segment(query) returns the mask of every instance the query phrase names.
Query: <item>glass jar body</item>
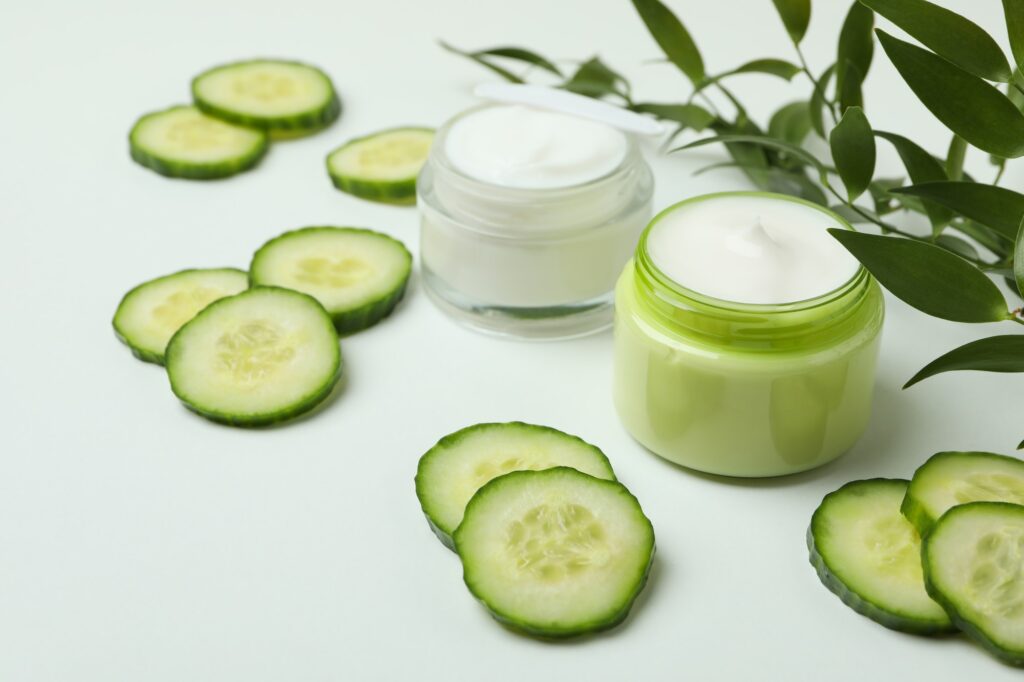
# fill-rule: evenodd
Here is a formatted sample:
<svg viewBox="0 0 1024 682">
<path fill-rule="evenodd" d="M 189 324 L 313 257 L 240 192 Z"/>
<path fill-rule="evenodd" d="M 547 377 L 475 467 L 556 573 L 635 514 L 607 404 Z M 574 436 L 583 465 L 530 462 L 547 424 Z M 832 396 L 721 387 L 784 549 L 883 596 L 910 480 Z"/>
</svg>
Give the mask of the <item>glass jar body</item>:
<svg viewBox="0 0 1024 682">
<path fill-rule="evenodd" d="M 504 335 L 545 338 L 579 336 L 611 324 L 614 284 L 650 217 L 654 178 L 632 140 L 626 157 L 615 171 L 586 184 L 560 188 L 529 189 L 498 186 L 465 176 L 453 167 L 444 154 L 445 133 L 451 122 L 439 131 L 429 158 L 417 182 L 421 229 L 420 251 L 425 287 L 432 300 L 449 315 L 478 329 Z"/>
<path fill-rule="evenodd" d="M 866 428 L 870 413 L 884 305 L 879 285 L 863 271 L 842 290 L 829 299 L 800 306 L 741 306 L 734 310 L 687 300 L 665 301 L 666 291 L 654 292 L 641 266 L 628 264 L 616 287 L 614 399 L 620 419 L 636 440 L 655 453 L 678 464 L 712 474 L 745 477 L 764 477 L 795 473 L 826 464 L 850 448 Z"/>
</svg>

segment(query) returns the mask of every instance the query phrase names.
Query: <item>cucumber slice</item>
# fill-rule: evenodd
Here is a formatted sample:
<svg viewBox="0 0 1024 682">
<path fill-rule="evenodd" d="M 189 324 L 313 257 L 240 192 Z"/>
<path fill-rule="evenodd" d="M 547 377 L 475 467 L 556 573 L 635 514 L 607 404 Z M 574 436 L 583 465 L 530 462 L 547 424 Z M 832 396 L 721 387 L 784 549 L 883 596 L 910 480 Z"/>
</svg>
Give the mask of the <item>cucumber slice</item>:
<svg viewBox="0 0 1024 682">
<path fill-rule="evenodd" d="M 337 119 L 341 111 L 341 105 L 330 78 L 320 69 L 300 62 L 268 59 L 257 59 L 226 64 L 212 68 L 196 76 L 192 82 L 192 92 L 195 103 L 201 110 L 224 120 L 277 133 L 306 133 L 321 129 Z"/>
<path fill-rule="evenodd" d="M 328 315 L 316 300 L 302 293 L 275 287 L 258 287 L 212 303 L 176 333 L 167 347 L 166 364 L 172 390 L 185 405 L 196 412 L 215 421 L 242 426 L 264 425 L 284 420 L 309 410 L 326 398 L 339 378 L 341 364 L 338 338 Z"/>
<path fill-rule="evenodd" d="M 922 558 L 927 589 L 934 599 L 943 605 L 959 628 L 1007 663 L 1024 666 L 1024 506 L 1000 502 L 974 502 L 952 508 L 941 517 L 924 541 Z"/>
<path fill-rule="evenodd" d="M 352 333 L 369 327 L 390 314 L 404 295 L 411 270 L 412 256 L 402 243 L 384 234 L 362 228 L 309 227 L 285 233 L 267 242 L 255 253 L 250 268 L 250 280 L 255 285 L 274 285 L 306 293 L 316 298 L 332 317 L 339 333 Z"/>
<path fill-rule="evenodd" d="M 213 301 L 245 291 L 248 287 L 248 276 L 246 272 L 232 268 L 217 269 L 189 269 L 147 281 L 130 290 L 122 299 L 113 318 L 113 324 L 117 337 L 130 348 L 135 356 L 142 360 L 162 365 L 167 344 L 178 329 Z"/>
<path fill-rule="evenodd" d="M 461 521 L 467 504 L 477 490 L 490 480 L 515 470 L 540 470 L 560 466 L 568 466 L 601 479 L 615 480 L 615 475 L 607 458 L 601 450 L 579 438 L 548 427 L 516 422 L 479 424 L 467 427 L 444 437 L 420 458 L 415 480 L 417 496 L 429 524 L 444 545 L 454 549 L 452 534 Z"/>
<path fill-rule="evenodd" d="M 415 202 L 417 177 L 427 158 L 434 136 L 433 129 L 407 127 L 387 130 L 351 140 L 331 152 L 327 158 L 327 169 L 333 183 L 338 189 L 361 198 L 389 203 L 409 204 Z"/>
<path fill-rule="evenodd" d="M 215 179 L 233 175 L 255 166 L 266 152 L 268 144 L 266 133 L 232 124 L 204 114 L 195 107 L 182 105 L 144 115 L 134 125 L 129 135 L 131 157 L 138 163 L 164 176 L 194 179 Z"/>
<path fill-rule="evenodd" d="M 957 505 L 977 501 L 999 501 L 1024 504 L 1024 461 L 1015 458 L 988 452 L 960 452 L 950 451 L 937 453 L 916 470 L 902 505 L 902 512 L 918 529 L 922 536 L 927 534 L 936 521 L 949 509 Z"/>
<path fill-rule="evenodd" d="M 907 480 L 872 479 L 851 482 L 826 496 L 813 515 L 807 538 L 811 561 L 824 585 L 852 609 L 889 628 L 919 634 L 931 634 L 953 631 L 952 623 L 943 609 L 926 593 L 921 564 L 921 541 L 916 529 L 900 514 L 900 505 L 907 488 Z"/>
<path fill-rule="evenodd" d="M 491 480 L 474 495 L 454 536 L 468 588 L 498 620 L 524 633 L 551 638 L 567 637 L 610 628 L 622 621 L 645 584 L 655 550 L 654 529 L 634 496 L 620 483 L 596 478 L 566 466 L 539 471 L 516 471 Z"/>
</svg>

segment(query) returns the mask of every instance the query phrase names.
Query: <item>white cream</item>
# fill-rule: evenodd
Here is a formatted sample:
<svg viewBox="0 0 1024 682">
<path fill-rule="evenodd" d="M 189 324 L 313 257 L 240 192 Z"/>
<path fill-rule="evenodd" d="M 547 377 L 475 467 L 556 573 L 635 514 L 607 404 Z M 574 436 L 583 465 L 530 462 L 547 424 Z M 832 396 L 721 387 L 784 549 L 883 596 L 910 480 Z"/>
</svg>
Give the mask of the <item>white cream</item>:
<svg viewBox="0 0 1024 682">
<path fill-rule="evenodd" d="M 561 113 L 518 105 L 497 105 L 473 111 L 455 121 L 446 135 L 445 153 L 450 163 L 460 172 L 475 179 L 510 188 L 538 189 L 563 188 L 582 184 L 609 174 L 622 164 L 628 149 L 627 139 L 624 133 L 605 124 Z"/>
<path fill-rule="evenodd" d="M 762 196 L 722 196 L 686 203 L 660 218 L 648 233 L 647 250 L 656 267 L 681 286 L 711 297 L 734 302 L 756 304 L 781 304 L 816 298 L 840 287 L 856 274 L 860 263 L 825 230 L 841 225 L 827 213 L 794 201 Z"/>
</svg>

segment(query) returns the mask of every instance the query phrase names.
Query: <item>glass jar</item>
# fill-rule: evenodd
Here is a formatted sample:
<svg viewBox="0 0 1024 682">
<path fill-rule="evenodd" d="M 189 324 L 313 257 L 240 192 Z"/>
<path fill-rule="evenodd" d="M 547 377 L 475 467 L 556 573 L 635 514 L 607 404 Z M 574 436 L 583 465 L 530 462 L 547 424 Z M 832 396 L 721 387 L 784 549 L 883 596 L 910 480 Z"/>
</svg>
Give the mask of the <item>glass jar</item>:
<svg viewBox="0 0 1024 682">
<path fill-rule="evenodd" d="M 647 250 L 648 227 L 639 241 L 634 259 L 625 267 L 616 287 L 614 401 L 621 421 L 634 438 L 654 453 L 681 465 L 712 474 L 747 477 L 784 475 L 814 468 L 837 457 L 853 445 L 868 424 L 884 308 L 880 287 L 862 266 L 843 286 L 813 299 L 777 305 L 744 304 L 714 299 L 678 285 L 655 266 Z M 798 201 L 828 214 L 837 227 L 852 229 L 845 221 L 820 206 L 777 194 L 779 200 Z M 687 200 L 698 201 L 723 195 L 710 195 Z M 765 195 L 761 193 L 732 193 L 740 195 Z"/>
<path fill-rule="evenodd" d="M 612 319 L 615 282 L 651 215 L 653 176 L 634 139 L 628 137 L 625 157 L 613 171 L 591 181 L 565 187 L 529 189 L 500 186 L 468 176 L 455 168 L 445 154 L 445 137 L 455 121 L 479 109 L 472 109 L 447 122 L 437 133 L 431 152 L 417 183 L 417 201 L 421 217 L 421 263 L 426 292 L 441 309 L 458 320 L 482 331 L 519 337 L 548 338 L 579 336 L 608 326 Z"/>
</svg>

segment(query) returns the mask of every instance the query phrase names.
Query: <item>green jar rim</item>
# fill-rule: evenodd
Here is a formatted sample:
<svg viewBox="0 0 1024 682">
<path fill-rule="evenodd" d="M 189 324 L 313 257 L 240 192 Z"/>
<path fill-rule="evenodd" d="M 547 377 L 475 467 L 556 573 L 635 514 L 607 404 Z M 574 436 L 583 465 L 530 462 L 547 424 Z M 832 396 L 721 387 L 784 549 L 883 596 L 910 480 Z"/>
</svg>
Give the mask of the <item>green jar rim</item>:
<svg viewBox="0 0 1024 682">
<path fill-rule="evenodd" d="M 765 197 L 800 204 L 814 209 L 830 217 L 843 229 L 854 230 L 851 225 L 833 212 L 815 203 L 789 195 L 755 191 L 728 191 L 695 196 L 673 204 L 660 212 L 650 221 L 639 239 L 634 258 L 634 280 L 640 299 L 650 307 L 667 328 L 688 337 L 695 336 L 711 344 L 770 350 L 830 343 L 847 335 L 844 331 L 848 321 L 858 313 L 875 282 L 863 265 L 844 283 L 832 290 L 808 299 L 777 304 L 743 303 L 712 297 L 680 285 L 657 267 L 647 250 L 647 241 L 652 228 L 662 219 L 682 206 L 703 201 L 737 197 Z"/>
</svg>

